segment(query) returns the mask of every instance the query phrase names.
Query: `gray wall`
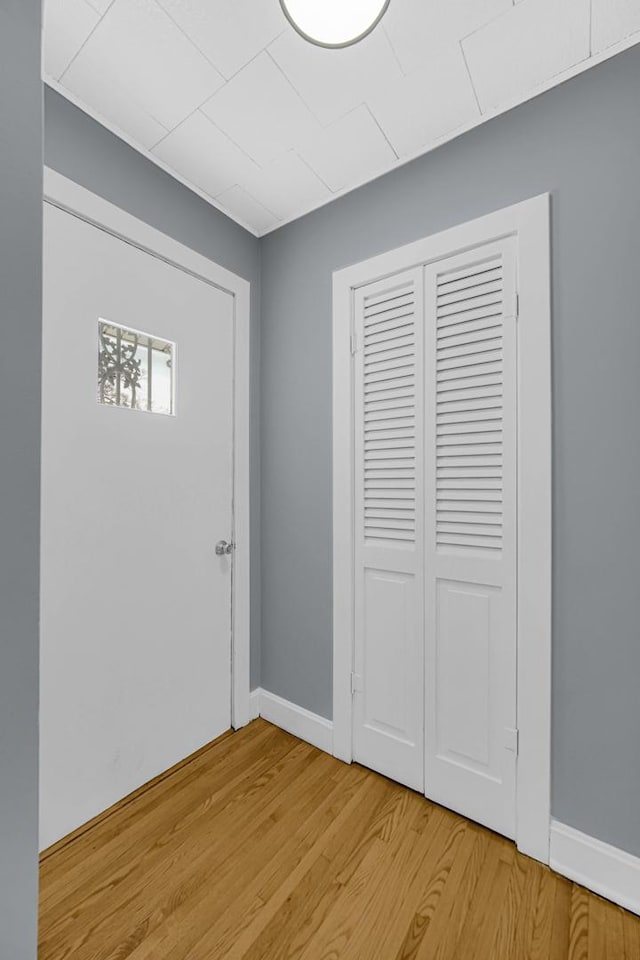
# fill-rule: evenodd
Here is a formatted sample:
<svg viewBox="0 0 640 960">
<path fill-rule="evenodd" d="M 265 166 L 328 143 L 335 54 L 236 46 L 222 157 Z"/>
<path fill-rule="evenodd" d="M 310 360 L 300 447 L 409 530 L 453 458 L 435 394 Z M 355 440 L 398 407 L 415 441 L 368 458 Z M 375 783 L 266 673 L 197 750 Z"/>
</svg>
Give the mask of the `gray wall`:
<svg viewBox="0 0 640 960">
<path fill-rule="evenodd" d="M 640 242 L 640 48 L 635 48 L 267 237 L 262 243 L 262 683 L 267 689 L 324 716 L 332 716 L 331 551 L 331 273 L 336 269 L 545 191 L 552 191 L 554 420 L 553 813 L 560 820 L 640 856 L 640 498 L 639 494 L 640 328 L 639 286 Z"/>
<path fill-rule="evenodd" d="M 41 206 L 42 158 L 42 95 L 40 79 L 41 0 L 3 0 L 0 9 L 0 445 L 0 604 L 1 622 L 0 645 L 0 957 L 10 960 L 35 960 L 37 906 L 38 676 L 40 409 L 42 211 Z"/>
<path fill-rule="evenodd" d="M 252 385 L 251 488 L 252 585 L 251 618 L 251 688 L 260 683 L 260 457 L 259 434 L 260 333 L 259 318 L 260 290 L 260 242 L 244 229 L 218 211 L 51 89 L 45 87 L 45 163 L 57 171 L 249 281 L 251 285 L 251 381 Z"/>
</svg>

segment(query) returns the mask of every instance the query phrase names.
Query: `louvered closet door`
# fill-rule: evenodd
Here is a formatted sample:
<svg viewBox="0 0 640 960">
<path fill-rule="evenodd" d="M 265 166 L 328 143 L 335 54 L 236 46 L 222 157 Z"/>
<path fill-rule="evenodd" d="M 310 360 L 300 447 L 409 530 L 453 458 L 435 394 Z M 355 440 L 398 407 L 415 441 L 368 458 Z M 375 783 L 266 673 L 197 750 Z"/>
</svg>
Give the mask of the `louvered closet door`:
<svg viewBox="0 0 640 960">
<path fill-rule="evenodd" d="M 427 796 L 509 837 L 515 836 L 516 704 L 516 305 L 514 241 L 506 240 L 425 268 L 426 384 L 425 462 L 426 466 L 426 746 L 425 791 Z"/>
<path fill-rule="evenodd" d="M 422 363 L 423 339 L 423 269 L 415 269 L 360 289 L 355 296 L 355 504 L 356 526 L 355 575 L 355 637 L 353 741 L 353 759 L 415 789 L 423 790 L 424 665 L 423 620 L 423 485 L 422 481 L 423 407 Z"/>
</svg>

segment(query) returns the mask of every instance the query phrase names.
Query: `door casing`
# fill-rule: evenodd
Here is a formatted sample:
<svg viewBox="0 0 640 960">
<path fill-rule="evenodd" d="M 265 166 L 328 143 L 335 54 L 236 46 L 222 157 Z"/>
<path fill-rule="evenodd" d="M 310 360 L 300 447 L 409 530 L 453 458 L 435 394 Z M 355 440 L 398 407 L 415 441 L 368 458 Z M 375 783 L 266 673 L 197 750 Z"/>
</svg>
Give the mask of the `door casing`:
<svg viewBox="0 0 640 960">
<path fill-rule="evenodd" d="M 352 762 L 352 684 L 355 618 L 354 595 L 354 418 L 353 309 L 355 289 L 411 268 L 431 263 L 505 237 L 514 237 L 517 245 L 518 279 L 518 395 L 517 712 L 519 737 L 516 790 L 516 841 L 518 849 L 542 862 L 549 863 L 551 748 L 552 462 L 550 240 L 550 195 L 543 194 L 333 273 L 333 754 L 344 762 Z"/>
<path fill-rule="evenodd" d="M 250 344 L 250 283 L 51 169 L 44 167 L 44 202 L 51 204 L 141 249 L 149 254 L 232 295 L 234 324 L 233 524 L 234 558 L 232 581 L 231 694 L 231 724 L 235 730 L 252 720 L 250 705 L 250 494 L 249 482 L 250 406 L 249 358 Z"/>
</svg>

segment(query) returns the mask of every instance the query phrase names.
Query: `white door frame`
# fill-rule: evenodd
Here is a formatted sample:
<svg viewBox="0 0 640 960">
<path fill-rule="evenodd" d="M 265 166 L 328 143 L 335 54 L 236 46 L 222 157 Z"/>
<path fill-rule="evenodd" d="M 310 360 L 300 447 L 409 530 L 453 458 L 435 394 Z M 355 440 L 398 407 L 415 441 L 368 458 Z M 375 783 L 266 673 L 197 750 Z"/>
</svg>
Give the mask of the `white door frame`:
<svg viewBox="0 0 640 960">
<path fill-rule="evenodd" d="M 518 423 L 517 710 L 519 737 L 516 798 L 516 840 L 519 850 L 547 864 L 549 860 L 551 754 L 551 565 L 552 561 L 551 424 L 550 195 L 544 194 L 333 273 L 333 689 L 334 757 L 352 762 L 352 679 L 354 642 L 354 552 L 353 303 L 356 288 L 419 265 L 431 263 L 493 241 L 514 235 L 517 243 L 519 309 L 518 314 Z"/>
<path fill-rule="evenodd" d="M 44 202 L 49 203 L 181 270 L 231 295 L 234 303 L 233 492 L 233 541 L 235 545 L 232 581 L 231 693 L 231 724 L 236 730 L 251 720 L 250 703 L 250 505 L 249 480 L 250 406 L 249 361 L 250 339 L 250 283 L 51 169 L 44 167 Z"/>
</svg>

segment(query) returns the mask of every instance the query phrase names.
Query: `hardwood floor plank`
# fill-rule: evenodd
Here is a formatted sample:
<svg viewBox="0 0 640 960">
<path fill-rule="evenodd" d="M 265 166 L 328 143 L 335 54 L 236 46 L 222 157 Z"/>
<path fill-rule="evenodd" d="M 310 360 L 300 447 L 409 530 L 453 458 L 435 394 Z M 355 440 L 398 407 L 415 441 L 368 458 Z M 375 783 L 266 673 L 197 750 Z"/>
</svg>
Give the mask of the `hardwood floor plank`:
<svg viewBox="0 0 640 960">
<path fill-rule="evenodd" d="M 513 956 L 514 945 L 518 937 L 518 928 L 524 922 L 520 912 L 520 908 L 524 894 L 526 878 L 526 858 L 519 853 L 515 852 L 509 874 L 505 897 L 501 907 L 498 926 L 491 954 L 493 960 L 510 960 Z"/>
<path fill-rule="evenodd" d="M 570 939 L 568 956 L 570 960 L 588 960 L 589 954 L 589 929 L 590 925 L 589 908 L 590 896 L 585 890 L 577 885 L 573 885 L 571 895 Z"/>
<path fill-rule="evenodd" d="M 538 945 L 538 958 L 539 956 L 540 930 L 539 925 L 545 918 L 545 913 L 539 910 L 540 904 L 540 887 L 542 879 L 542 871 L 537 863 L 526 857 L 520 857 L 523 871 L 522 888 L 522 894 L 516 914 L 513 941 L 511 947 L 513 956 L 531 959 L 535 956 L 535 950 Z M 546 914 L 547 926 L 550 934 L 550 914 Z"/>
<path fill-rule="evenodd" d="M 397 909 L 390 918 L 383 906 L 379 911 L 379 924 L 381 928 L 372 945 L 371 956 L 382 960 L 415 953 L 421 938 L 421 934 L 437 911 L 452 870 L 464 847 L 464 841 L 467 835 L 467 823 L 440 808 L 433 808 L 416 846 L 415 869 L 406 872 L 398 888 Z"/>
<path fill-rule="evenodd" d="M 589 904 L 589 958 L 602 956 L 603 960 L 615 960 L 619 957 L 624 955 L 624 911 L 616 905 L 597 896 L 591 896 Z"/>
<path fill-rule="evenodd" d="M 625 945 L 624 944 L 624 911 L 619 907 L 612 904 L 608 904 L 609 910 L 609 920 L 607 932 L 607 960 L 615 960 L 619 957 L 624 956 Z"/>
<path fill-rule="evenodd" d="M 395 956 L 396 960 L 416 960 L 420 957 L 430 957 L 438 945 L 442 945 L 442 936 L 445 930 L 451 930 L 455 923 L 452 913 L 455 904 L 460 902 L 464 897 L 464 886 L 473 870 L 473 859 L 478 847 L 480 833 L 473 825 L 463 821 L 464 829 L 461 836 L 456 828 L 456 833 L 460 838 L 451 868 L 442 886 L 440 882 L 440 870 L 437 871 L 421 893 L 421 899 Z M 460 934 L 458 929 L 455 938 Z"/>
<path fill-rule="evenodd" d="M 281 905 L 273 901 L 267 905 L 272 917 L 244 954 L 243 960 L 261 960 L 264 956 L 274 960 L 293 960 L 299 956 L 315 935 L 339 895 L 343 885 L 338 878 L 341 873 L 351 876 L 376 840 L 380 839 L 378 825 L 397 798 L 391 796 L 387 780 L 368 776 L 361 794 L 361 800 L 352 810 L 344 825 L 344 831 L 326 847 L 297 886 Z"/>
<path fill-rule="evenodd" d="M 500 925 L 503 921 L 504 912 L 506 908 L 505 901 L 515 858 L 515 849 L 513 845 L 496 837 L 496 842 L 491 846 L 488 858 L 485 862 L 486 873 L 481 876 L 475 890 L 474 899 L 467 923 L 464 926 L 456 948 L 458 956 L 466 956 L 493 957 L 493 950 Z"/>
<path fill-rule="evenodd" d="M 640 960 L 640 918 L 624 911 L 623 919 L 624 947 L 623 956 L 628 960 Z"/>
<path fill-rule="evenodd" d="M 429 813 L 429 830 L 424 830 L 424 816 L 426 809 L 423 798 L 419 798 L 417 813 L 418 819 L 413 828 L 408 824 L 395 851 L 390 851 L 384 873 L 380 883 L 372 883 L 368 892 L 366 907 L 362 910 L 343 955 L 346 960 L 354 960 L 364 953 L 373 960 L 389 955 L 383 951 L 387 950 L 393 955 L 394 949 L 387 941 L 389 937 L 397 949 L 409 924 L 413 908 L 403 918 L 401 914 L 408 898 L 424 884 L 426 878 L 423 872 L 425 857 L 436 844 L 435 859 L 447 843 L 442 830 L 448 830 L 447 812 L 433 805 Z M 402 923 L 403 931 L 399 933 L 390 922 L 392 918 L 386 909 L 390 889 L 394 892 L 396 907 L 393 917 Z M 427 871 L 434 866 L 429 861 L 426 866 Z"/>
<path fill-rule="evenodd" d="M 640 920 L 517 853 L 512 843 L 357 765 L 345 765 L 261 720 L 213 745 L 130 798 L 76 836 L 48 852 L 41 865 L 41 916 L 39 960 L 640 960 Z"/>
<path fill-rule="evenodd" d="M 549 874 L 553 883 L 554 891 L 550 952 L 550 960 L 568 960 L 570 949 L 573 889 L 573 884 L 544 867 L 544 872 Z"/>
<path fill-rule="evenodd" d="M 604 901 L 602 901 L 597 897 L 591 897 L 589 901 L 588 936 L 588 956 L 592 958 L 602 958 L 602 960 L 607 960 L 607 948 L 608 932 L 607 927 L 609 920 L 608 912 Z"/>
</svg>

